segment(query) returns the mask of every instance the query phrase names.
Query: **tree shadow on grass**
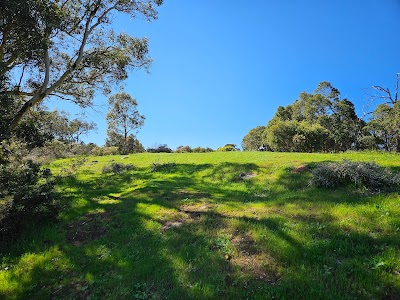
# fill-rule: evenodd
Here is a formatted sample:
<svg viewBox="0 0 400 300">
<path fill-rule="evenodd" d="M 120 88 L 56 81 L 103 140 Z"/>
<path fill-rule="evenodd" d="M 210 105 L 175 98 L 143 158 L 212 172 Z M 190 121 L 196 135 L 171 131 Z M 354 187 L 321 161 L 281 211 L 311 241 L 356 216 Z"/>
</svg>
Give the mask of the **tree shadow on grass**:
<svg viewBox="0 0 400 300">
<path fill-rule="evenodd" d="M 393 282 L 397 266 L 381 264 L 380 259 L 400 246 L 398 237 L 380 235 L 376 236 L 342 226 L 330 212 L 307 214 L 312 199 L 324 207 L 344 200 L 330 196 L 328 191 L 315 196 L 317 190 L 302 186 L 310 176 L 306 172 L 298 174 L 286 170 L 273 183 L 284 188 L 265 192 L 265 196 L 255 198 L 250 197 L 249 189 L 257 189 L 262 183 L 238 179 L 241 173 L 261 174 L 262 170 L 254 164 L 225 163 L 216 166 L 206 165 L 177 164 L 171 171 L 158 173 L 143 168 L 121 174 L 99 175 L 87 173 L 83 179 L 67 178 L 62 185 L 66 201 L 78 201 L 74 207 L 64 214 L 63 220 L 55 230 L 61 237 L 39 235 L 37 243 L 26 243 L 14 257 L 10 256 L 11 267 L 7 279 L 20 287 L 13 295 L 0 294 L 4 298 L 36 299 L 51 298 L 74 299 L 203 299 L 264 299 L 269 298 L 298 299 L 300 294 L 302 298 L 315 299 L 380 298 L 399 296 L 398 286 Z M 236 210 L 245 210 L 248 197 L 262 203 L 296 203 L 305 212 L 294 214 L 283 211 L 273 215 L 260 217 L 234 216 L 214 211 L 211 204 L 217 203 L 236 204 Z M 280 275 L 272 282 L 255 278 L 251 280 L 243 271 L 252 258 L 264 258 L 267 253 L 271 263 L 276 265 Z M 247 257 L 235 242 L 238 235 L 254 247 Z M 21 259 L 20 254 L 30 252 L 43 257 L 36 260 L 28 256 Z M 349 199 L 348 205 L 360 203 Z M 226 253 L 231 247 L 233 252 Z"/>
</svg>

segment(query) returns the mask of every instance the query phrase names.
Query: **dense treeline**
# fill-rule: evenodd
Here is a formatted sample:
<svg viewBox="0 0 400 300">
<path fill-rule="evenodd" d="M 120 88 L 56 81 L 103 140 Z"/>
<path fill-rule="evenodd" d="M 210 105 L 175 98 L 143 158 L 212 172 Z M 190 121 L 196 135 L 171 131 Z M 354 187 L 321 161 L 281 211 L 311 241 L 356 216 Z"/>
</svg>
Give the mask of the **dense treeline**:
<svg viewBox="0 0 400 300">
<path fill-rule="evenodd" d="M 294 103 L 285 107 L 279 106 L 273 118 L 269 121 L 267 126 L 259 126 L 249 131 L 242 141 L 243 150 L 250 151 L 258 150 L 263 144 L 267 150 L 287 152 L 334 152 L 350 150 L 381 149 L 400 152 L 400 105 L 396 98 L 384 104 L 378 105 L 367 122 L 356 116 L 354 104 L 350 100 L 340 98 L 340 92 L 328 82 L 321 82 L 313 93 L 302 92 Z"/>
</svg>

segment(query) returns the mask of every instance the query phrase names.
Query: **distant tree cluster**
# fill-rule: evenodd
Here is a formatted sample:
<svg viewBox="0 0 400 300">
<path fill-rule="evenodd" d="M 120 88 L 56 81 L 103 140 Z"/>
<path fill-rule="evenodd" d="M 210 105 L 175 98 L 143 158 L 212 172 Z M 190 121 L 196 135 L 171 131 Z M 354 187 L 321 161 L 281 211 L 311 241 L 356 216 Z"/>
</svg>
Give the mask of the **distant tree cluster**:
<svg viewBox="0 0 400 300">
<path fill-rule="evenodd" d="M 285 107 L 280 106 L 267 126 L 259 126 L 249 131 L 242 141 L 242 148 L 247 151 L 256 151 L 263 143 L 269 150 L 287 152 L 336 152 L 350 150 L 381 149 L 400 152 L 400 106 L 396 98 L 392 98 L 390 102 L 377 106 L 376 110 L 372 112 L 372 116 L 368 122 L 361 119 L 356 115 L 354 104 L 347 99 L 341 99 L 339 90 L 335 88 L 328 82 L 321 82 L 313 93 L 304 92 L 299 95 L 299 99 L 292 104 Z M 389 90 L 383 90 L 391 96 Z"/>
<path fill-rule="evenodd" d="M 184 146 L 182 145 L 178 146 L 175 150 L 171 149 L 167 144 L 157 144 L 153 146 L 148 148 L 147 148 L 146 152 L 151 153 L 202 153 L 213 152 L 215 151 L 211 148 L 207 147 L 206 148 L 202 147 L 196 147 L 192 148 L 192 147 L 188 145 Z"/>
<path fill-rule="evenodd" d="M 167 144 L 163 144 L 159 145 L 156 145 L 152 147 L 147 148 L 146 152 L 147 151 L 149 153 L 171 153 L 174 151 L 170 148 L 169 148 Z"/>
<path fill-rule="evenodd" d="M 191 147 L 187 145 L 188 146 L 178 146 L 175 152 L 180 153 L 200 153 L 213 152 L 214 150 L 208 147 L 207 148 L 199 147 L 191 148 Z"/>
<path fill-rule="evenodd" d="M 225 146 L 221 147 L 218 148 L 217 151 L 222 152 L 241 151 L 240 150 L 240 149 L 235 146 L 237 145 L 233 144 L 226 144 Z"/>
<path fill-rule="evenodd" d="M 17 139 L 27 145 L 28 149 L 33 149 L 38 147 L 42 147 L 47 143 L 55 140 L 67 143 L 81 143 L 81 137 L 91 131 L 96 129 L 96 124 L 93 122 L 88 122 L 80 118 L 71 119 L 68 113 L 56 110 L 52 111 L 48 111 L 45 106 L 37 106 L 31 110 L 29 114 L 24 115 L 12 133 L 7 130 L 7 123 L 12 117 L 13 112 L 12 108 L 18 105 L 18 101 L 12 98 L 8 98 L 8 100 L 3 102 L 3 99 L 0 108 L 0 113 L 2 116 L 0 123 L 0 131 L 2 135 L 1 141 L 12 138 Z"/>
</svg>

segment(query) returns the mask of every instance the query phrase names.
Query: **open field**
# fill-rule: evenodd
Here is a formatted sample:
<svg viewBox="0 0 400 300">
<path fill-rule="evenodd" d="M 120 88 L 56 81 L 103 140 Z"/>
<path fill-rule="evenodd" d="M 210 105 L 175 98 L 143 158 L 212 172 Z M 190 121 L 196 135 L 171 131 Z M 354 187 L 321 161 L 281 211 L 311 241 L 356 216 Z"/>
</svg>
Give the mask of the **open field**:
<svg viewBox="0 0 400 300">
<path fill-rule="evenodd" d="M 346 159 L 375 162 L 400 173 L 400 155 L 384 153 L 304 154 L 294 153 L 240 152 L 225 153 L 215 152 L 200 154 L 138 154 L 126 156 L 89 157 L 76 176 L 65 177 L 58 186 L 65 207 L 58 223 L 33 229 L 23 239 L 12 244 L 3 245 L 0 254 L 0 298 L 11 299 L 356 299 L 400 299 L 400 192 L 374 193 L 351 186 L 333 190 L 313 188 L 308 185 L 311 174 L 310 169 L 320 162 Z M 134 169 L 118 173 L 102 174 L 102 168 L 113 162 L 135 165 Z M 51 167 L 56 174 L 72 162 L 68 159 L 54 162 Z"/>
</svg>

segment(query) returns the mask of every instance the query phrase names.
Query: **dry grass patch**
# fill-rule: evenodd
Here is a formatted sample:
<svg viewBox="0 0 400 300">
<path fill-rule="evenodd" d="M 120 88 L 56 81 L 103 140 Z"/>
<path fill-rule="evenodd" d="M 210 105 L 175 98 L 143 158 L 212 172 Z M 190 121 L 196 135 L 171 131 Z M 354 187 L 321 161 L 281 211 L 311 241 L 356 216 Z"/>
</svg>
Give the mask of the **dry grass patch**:
<svg viewBox="0 0 400 300">
<path fill-rule="evenodd" d="M 292 168 L 290 172 L 294 174 L 299 174 L 309 171 L 309 167 L 306 165 L 301 165 L 297 166 L 293 168 Z"/>
<path fill-rule="evenodd" d="M 240 270 L 240 277 L 243 278 L 246 285 L 250 284 L 252 282 L 265 282 L 270 284 L 275 285 L 281 277 L 276 263 L 274 259 L 270 256 L 264 253 L 257 254 L 249 255 L 244 255 L 232 258 L 229 262 L 231 265 Z"/>
<path fill-rule="evenodd" d="M 281 277 L 278 266 L 274 258 L 267 253 L 259 250 L 254 239 L 250 235 L 236 231 L 234 236 L 232 237 L 231 242 L 236 250 L 233 255 L 226 255 L 225 257 L 229 266 L 227 269 L 228 273 L 226 276 L 226 283 L 233 286 L 235 283 L 234 277 L 243 282 L 245 286 L 251 285 L 252 283 L 259 282 L 267 283 L 275 285 Z"/>
</svg>

